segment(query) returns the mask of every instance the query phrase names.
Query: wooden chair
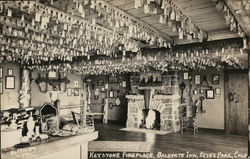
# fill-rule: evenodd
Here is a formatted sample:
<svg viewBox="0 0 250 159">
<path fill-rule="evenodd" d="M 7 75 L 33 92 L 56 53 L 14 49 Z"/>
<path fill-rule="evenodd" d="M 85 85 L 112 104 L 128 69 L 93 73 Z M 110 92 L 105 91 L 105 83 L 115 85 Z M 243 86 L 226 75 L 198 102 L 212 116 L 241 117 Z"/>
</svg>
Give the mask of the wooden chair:
<svg viewBox="0 0 250 159">
<path fill-rule="evenodd" d="M 180 113 L 181 129 L 181 134 L 183 134 L 185 128 L 187 132 L 189 129 L 193 130 L 194 135 L 198 133 L 198 111 L 197 106 L 193 106 L 192 116 L 191 117 L 187 117 L 187 115 L 186 111 Z"/>
<path fill-rule="evenodd" d="M 86 116 L 86 126 L 90 127 L 94 130 L 95 129 L 94 116 L 96 113 L 87 113 Z M 76 112 L 72 111 L 71 111 L 73 119 L 75 124 L 79 125 L 79 122 L 76 116 L 80 116 L 80 114 Z"/>
</svg>

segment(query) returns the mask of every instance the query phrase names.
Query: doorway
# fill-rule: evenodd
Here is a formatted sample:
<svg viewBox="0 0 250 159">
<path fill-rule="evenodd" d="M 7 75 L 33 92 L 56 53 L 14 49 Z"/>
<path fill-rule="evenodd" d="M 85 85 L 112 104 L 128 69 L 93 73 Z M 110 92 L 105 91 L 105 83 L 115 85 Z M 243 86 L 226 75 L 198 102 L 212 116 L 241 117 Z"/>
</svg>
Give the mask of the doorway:
<svg viewBox="0 0 250 159">
<path fill-rule="evenodd" d="M 248 92 L 248 75 L 246 70 L 246 72 L 242 71 L 241 72 L 237 71 L 229 71 L 225 72 L 225 129 L 227 134 L 238 135 L 247 135 L 248 133 L 248 97 L 249 99 Z"/>
</svg>

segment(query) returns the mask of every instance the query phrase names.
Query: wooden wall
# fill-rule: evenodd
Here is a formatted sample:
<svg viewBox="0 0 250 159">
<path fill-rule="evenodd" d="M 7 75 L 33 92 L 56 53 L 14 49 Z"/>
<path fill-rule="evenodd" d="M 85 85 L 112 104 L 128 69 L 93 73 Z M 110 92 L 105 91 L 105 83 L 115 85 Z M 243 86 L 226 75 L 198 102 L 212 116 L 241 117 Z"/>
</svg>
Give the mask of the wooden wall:
<svg viewBox="0 0 250 159">
<path fill-rule="evenodd" d="M 248 98 L 248 156 L 250 156 L 250 98 L 249 96 Z M 248 36 L 248 63 L 249 61 L 248 66 L 248 97 L 249 95 L 250 93 L 250 36 Z"/>
<path fill-rule="evenodd" d="M 249 98 L 248 91 L 248 76 L 247 71 L 240 71 L 242 70 L 237 71 L 233 70 L 235 71 L 226 71 L 225 74 L 225 118 L 226 122 L 225 125 L 226 131 L 228 134 L 241 135 L 247 135 L 248 121 L 248 102 Z"/>
<path fill-rule="evenodd" d="M 31 106 L 37 107 L 41 107 L 45 102 L 50 102 L 50 98 L 49 93 L 42 93 L 39 89 L 38 84 L 34 81 L 37 79 L 38 75 L 38 73 L 44 73 L 40 71 L 33 71 L 32 73 L 32 77 L 33 79 L 31 83 Z M 58 95 L 58 99 L 60 100 L 60 104 L 61 106 L 74 105 L 79 105 L 80 103 L 81 95 L 75 96 L 73 94 L 70 96 L 67 95 L 67 91 L 63 93 Z M 78 81 L 79 85 L 79 89 L 81 88 L 82 84 L 82 82 L 81 75 L 69 74 L 68 72 L 67 77 L 67 78 L 70 82 L 67 86 L 67 88 L 75 88 L 74 83 L 76 81 Z M 52 89 L 51 87 L 50 89 Z"/>
<path fill-rule="evenodd" d="M 0 64 L 0 65 L 3 69 L 3 78 L 0 78 L 0 81 L 3 82 L 3 94 L 0 94 L 1 98 L 0 102 L 1 110 L 4 110 L 14 108 L 19 108 L 20 106 L 19 100 L 20 96 L 20 88 L 21 84 L 20 77 L 21 79 L 20 71 L 20 67 L 18 64 L 10 63 L 3 63 L 5 64 Z M 48 93 L 42 93 L 39 89 L 38 85 L 35 81 L 37 78 L 40 71 L 34 71 L 33 70 L 32 75 L 33 80 L 31 82 L 31 106 L 37 107 L 41 107 L 45 102 L 50 102 L 50 98 Z M 80 103 L 81 96 L 72 96 L 67 96 L 67 92 L 65 92 L 61 94 L 57 97 L 61 100 L 61 105 L 79 105 Z M 13 76 L 15 76 L 15 89 L 5 89 L 5 82 L 6 82 L 5 78 L 7 75 L 7 69 L 13 69 Z M 80 89 L 82 82 L 81 75 L 69 74 L 68 73 L 67 77 L 70 81 L 69 85 L 68 83 L 68 88 L 74 88 L 74 82 L 78 80 L 79 86 Z"/>
<path fill-rule="evenodd" d="M 112 122 L 113 121 L 115 121 L 119 123 L 124 124 L 126 123 L 127 109 L 127 101 L 125 97 L 126 93 L 130 86 L 129 82 L 129 78 L 128 74 L 123 74 L 121 75 L 116 75 L 113 77 L 117 78 L 117 82 L 110 82 L 109 78 L 110 78 L 111 75 L 105 75 L 93 76 L 87 77 L 91 79 L 90 88 L 91 95 L 90 98 L 91 103 L 89 104 L 90 106 L 90 110 L 93 112 L 98 113 L 102 113 L 104 109 L 104 99 L 108 98 L 108 102 L 114 106 L 112 108 L 108 108 L 108 120 Z M 109 97 L 109 91 L 111 91 L 111 89 L 114 93 L 114 97 Z M 120 105 L 116 105 L 116 101 L 119 97 L 121 103 Z M 122 82 L 126 80 L 126 87 L 122 87 Z M 101 119 L 104 117 L 102 116 L 95 116 L 96 119 Z M 99 92 L 99 93 L 98 97 L 95 97 L 95 92 Z M 105 89 L 105 84 L 108 84 L 108 89 Z"/>
<path fill-rule="evenodd" d="M 205 71 L 193 71 L 192 74 L 193 85 L 192 90 L 197 90 L 198 94 L 197 95 L 193 95 L 193 101 L 194 101 L 198 99 L 202 96 L 204 97 L 203 104 L 203 108 L 205 111 L 205 113 L 199 113 L 198 116 L 198 124 L 200 128 L 217 129 L 224 130 L 225 119 L 224 118 L 224 73 L 223 71 L 219 71 L 215 69 L 208 69 Z M 222 91 L 219 95 L 215 94 L 214 99 L 206 99 L 206 90 L 210 88 L 206 87 L 206 83 L 204 82 L 200 85 L 198 85 L 194 84 L 194 79 L 195 75 L 201 75 L 201 82 L 204 75 L 205 76 L 208 82 L 208 83 L 214 90 L 214 92 L 216 88 L 218 88 Z M 215 73 L 219 75 L 219 83 L 217 84 L 212 84 L 212 77 Z M 202 93 L 199 91 L 201 90 L 205 91 Z"/>
<path fill-rule="evenodd" d="M 20 106 L 19 100 L 20 82 L 20 73 L 19 66 L 18 64 L 10 63 L 3 63 L 5 64 L 0 64 L 0 66 L 3 70 L 3 77 L 1 78 L 0 79 L 1 82 L 3 82 L 3 94 L 0 94 L 1 101 L 0 104 L 1 110 L 4 110 L 12 108 L 19 108 Z M 6 81 L 5 77 L 7 76 L 7 70 L 9 69 L 13 69 L 13 75 L 15 78 L 15 89 L 6 89 L 5 87 Z"/>
</svg>

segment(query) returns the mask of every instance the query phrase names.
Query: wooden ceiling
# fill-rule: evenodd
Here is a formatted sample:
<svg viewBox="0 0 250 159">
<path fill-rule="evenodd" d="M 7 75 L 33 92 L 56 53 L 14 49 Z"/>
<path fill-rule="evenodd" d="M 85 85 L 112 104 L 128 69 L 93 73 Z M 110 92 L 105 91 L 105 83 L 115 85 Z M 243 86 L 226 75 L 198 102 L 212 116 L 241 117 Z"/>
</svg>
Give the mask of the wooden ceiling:
<svg viewBox="0 0 250 159">
<path fill-rule="evenodd" d="M 237 33 L 230 31 L 229 26 L 226 25 L 226 21 L 224 17 L 223 13 L 219 13 L 216 9 L 216 3 L 212 0 L 174 0 L 178 6 L 190 19 L 194 24 L 204 31 L 208 32 L 208 41 L 212 40 L 216 40 L 232 38 L 239 37 Z M 142 8 L 134 8 L 135 0 L 103 0 L 114 6 L 139 19 L 150 25 L 161 33 L 171 37 L 175 42 L 175 44 L 181 44 L 197 42 L 197 40 L 192 40 L 192 41 L 184 39 L 179 41 L 178 33 L 174 33 L 172 28 L 166 24 L 159 24 L 159 20 L 161 12 L 157 14 L 144 14 L 144 10 L 142 6 Z M 248 19 L 244 21 L 249 21 Z M 235 0 L 230 0 L 233 1 Z"/>
<path fill-rule="evenodd" d="M 247 35 L 250 35 L 250 7 L 249 9 L 250 5 L 250 1 L 248 0 L 248 11 L 247 9 L 246 11 L 246 4 L 245 6 L 243 0 L 229 0 L 225 0 L 226 2 L 226 3 L 237 20 L 238 22 L 241 26 L 244 31 Z M 244 1 L 246 1 L 247 1 L 247 0 L 245 0 Z"/>
<path fill-rule="evenodd" d="M 164 5 L 156 2 L 167 2 L 159 0 L 151 0 L 153 4 L 153 9 L 152 14 L 145 14 L 144 7 L 135 8 L 135 0 L 53 0 L 40 0 L 39 2 L 33 1 L 8 1 L 0 3 L 0 31 L 0 41 L 1 45 L 0 54 L 0 64 L 2 61 L 11 62 L 20 60 L 20 63 L 24 63 L 33 67 L 36 63 L 38 69 L 50 69 L 49 65 L 53 62 L 56 68 L 71 70 L 72 67 L 76 67 L 75 72 L 82 72 L 87 71 L 91 74 L 99 74 L 105 72 L 111 68 L 113 64 L 117 64 L 113 71 L 121 71 L 136 72 L 140 70 L 142 64 L 145 64 L 145 71 L 150 67 L 164 70 L 169 69 L 205 69 L 205 67 L 215 67 L 217 63 L 222 63 L 227 62 L 230 66 L 235 65 L 244 68 L 236 55 L 246 56 L 247 42 L 246 38 L 242 38 L 245 34 L 249 36 L 249 9 L 239 9 L 237 5 L 231 0 L 224 1 L 220 0 L 167 0 L 168 4 Z M 235 44 L 226 42 L 227 40 L 231 40 L 235 41 L 240 34 L 240 42 Z M 173 31 L 173 24 L 177 28 L 179 33 Z M 221 11 L 217 6 L 222 3 Z M 160 17 L 165 24 L 159 23 Z M 99 64 L 102 69 L 98 67 L 91 67 Z M 133 59 L 140 61 L 136 64 Z M 246 1 L 250 9 L 250 2 Z M 209 42 L 212 47 L 207 47 Z M 44 64 L 44 68 L 39 66 Z M 223 68 L 219 64 L 218 68 Z M 157 7 L 157 13 L 154 12 Z M 173 41 L 175 46 L 171 45 Z M 248 60 L 245 56 L 243 59 Z"/>
</svg>

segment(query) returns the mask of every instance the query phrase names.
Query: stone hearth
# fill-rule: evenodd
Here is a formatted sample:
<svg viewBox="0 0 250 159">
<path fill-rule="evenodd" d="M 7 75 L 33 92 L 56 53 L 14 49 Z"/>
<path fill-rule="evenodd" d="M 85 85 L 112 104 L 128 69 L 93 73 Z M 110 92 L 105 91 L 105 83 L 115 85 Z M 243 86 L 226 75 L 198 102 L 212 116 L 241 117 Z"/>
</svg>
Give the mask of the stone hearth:
<svg viewBox="0 0 250 159">
<path fill-rule="evenodd" d="M 180 123 L 179 119 L 178 108 L 180 104 L 180 96 L 178 95 L 153 95 L 150 101 L 149 108 L 146 108 L 156 110 L 160 113 L 160 130 L 167 131 L 172 131 L 176 132 L 180 130 Z M 128 110 L 126 127 L 131 128 L 139 128 L 140 122 L 139 116 L 138 114 L 144 109 L 146 109 L 145 107 L 145 103 L 144 96 L 142 95 L 127 95 L 126 97 L 128 100 Z"/>
</svg>

